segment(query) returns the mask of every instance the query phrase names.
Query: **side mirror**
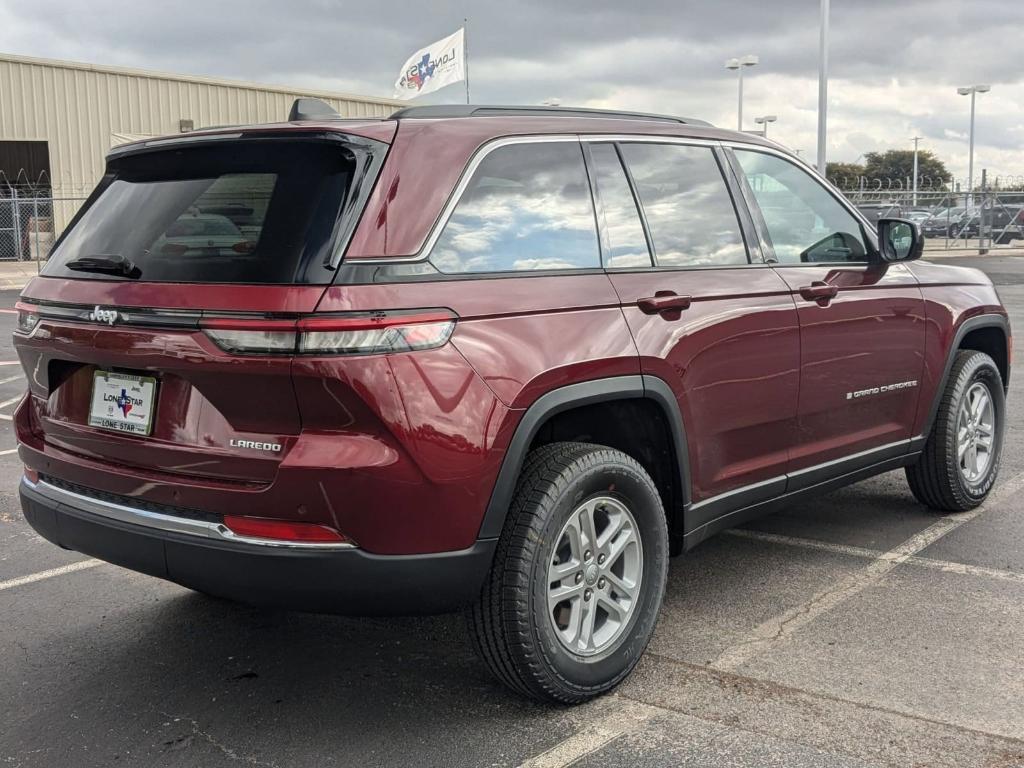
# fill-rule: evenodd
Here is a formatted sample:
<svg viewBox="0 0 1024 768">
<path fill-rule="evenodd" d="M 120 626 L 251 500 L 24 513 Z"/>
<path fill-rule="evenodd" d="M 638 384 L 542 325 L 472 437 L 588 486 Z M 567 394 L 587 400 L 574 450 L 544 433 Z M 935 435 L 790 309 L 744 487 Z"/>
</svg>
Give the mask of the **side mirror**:
<svg viewBox="0 0 1024 768">
<path fill-rule="evenodd" d="M 922 254 L 924 247 L 924 238 L 919 224 L 908 220 L 893 218 L 883 218 L 878 221 L 878 238 L 882 259 L 887 262 L 909 261 L 918 259 Z"/>
</svg>

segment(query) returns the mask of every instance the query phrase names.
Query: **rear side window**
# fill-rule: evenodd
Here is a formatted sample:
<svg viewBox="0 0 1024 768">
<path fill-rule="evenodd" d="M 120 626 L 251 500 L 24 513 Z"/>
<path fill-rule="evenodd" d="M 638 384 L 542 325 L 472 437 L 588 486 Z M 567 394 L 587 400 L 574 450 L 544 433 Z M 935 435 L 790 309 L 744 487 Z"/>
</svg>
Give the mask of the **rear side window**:
<svg viewBox="0 0 1024 768">
<path fill-rule="evenodd" d="M 651 258 L 637 206 L 615 147 L 611 144 L 595 144 L 590 147 L 593 169 L 600 205 L 600 215 L 603 219 L 603 230 L 608 240 L 604 255 L 604 265 L 610 268 L 651 267 Z"/>
<path fill-rule="evenodd" d="M 793 163 L 773 155 L 754 151 L 736 150 L 735 155 L 755 196 L 776 259 L 781 263 L 863 262 L 867 260 L 867 248 L 859 221 L 835 199 L 823 185 L 807 172 Z"/>
<path fill-rule="evenodd" d="M 636 187 L 653 242 L 655 261 L 658 266 L 723 266 L 749 263 L 732 198 L 711 148 L 670 144 L 622 143 L 620 148 Z"/>
<path fill-rule="evenodd" d="M 600 258 L 592 200 L 581 147 L 578 142 L 527 142 L 499 147 L 487 154 L 475 171 L 431 252 L 430 260 L 442 273 L 473 273 L 600 268 Z"/>
<path fill-rule="evenodd" d="M 349 188 L 354 167 L 354 157 L 339 143 L 265 140 L 144 153 L 114 160 L 92 203 L 57 246 L 42 274 L 77 279 L 134 279 L 148 282 L 328 284 L 333 273 L 324 266 Z M 136 268 L 133 277 L 73 268 L 81 259 L 114 256 L 125 258 Z"/>
</svg>

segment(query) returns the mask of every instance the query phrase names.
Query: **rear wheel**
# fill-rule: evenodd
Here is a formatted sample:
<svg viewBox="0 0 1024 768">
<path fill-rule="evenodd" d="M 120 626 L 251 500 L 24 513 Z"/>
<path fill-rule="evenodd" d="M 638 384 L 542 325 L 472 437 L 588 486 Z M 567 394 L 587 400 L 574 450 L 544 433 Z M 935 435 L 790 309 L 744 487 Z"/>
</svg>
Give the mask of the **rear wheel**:
<svg viewBox="0 0 1024 768">
<path fill-rule="evenodd" d="M 933 427 L 919 461 L 905 470 L 911 490 L 920 502 L 936 510 L 952 512 L 969 510 L 979 505 L 989 493 L 997 476 L 1001 458 L 1005 404 L 1003 382 L 997 366 L 986 353 L 964 349 L 958 353 L 951 370 Z"/>
<path fill-rule="evenodd" d="M 611 690 L 630 673 L 651 638 L 664 592 L 668 560 L 668 540 L 665 514 L 658 491 L 644 469 L 628 455 L 602 446 L 578 443 L 557 443 L 534 450 L 527 458 L 499 545 L 490 577 L 468 619 L 478 652 L 495 676 L 517 692 L 542 700 L 576 704 Z"/>
</svg>

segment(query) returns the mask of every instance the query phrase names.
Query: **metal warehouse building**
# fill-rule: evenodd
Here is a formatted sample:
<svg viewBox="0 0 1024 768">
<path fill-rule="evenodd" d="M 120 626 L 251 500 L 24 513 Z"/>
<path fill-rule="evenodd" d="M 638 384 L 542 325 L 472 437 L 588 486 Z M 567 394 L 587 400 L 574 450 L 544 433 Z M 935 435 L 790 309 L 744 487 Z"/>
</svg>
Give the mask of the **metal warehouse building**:
<svg viewBox="0 0 1024 768">
<path fill-rule="evenodd" d="M 0 54 L 0 259 L 27 258 L 41 226 L 58 233 L 103 174 L 105 153 L 113 146 L 140 138 L 184 132 L 208 126 L 283 121 L 294 98 L 310 95 L 327 101 L 342 117 L 376 117 L 388 115 L 403 103 L 394 100 L 197 77 Z M 40 198 L 48 199 L 40 215 Z M 22 202 L 16 206 L 11 201 L 17 197 Z"/>
</svg>

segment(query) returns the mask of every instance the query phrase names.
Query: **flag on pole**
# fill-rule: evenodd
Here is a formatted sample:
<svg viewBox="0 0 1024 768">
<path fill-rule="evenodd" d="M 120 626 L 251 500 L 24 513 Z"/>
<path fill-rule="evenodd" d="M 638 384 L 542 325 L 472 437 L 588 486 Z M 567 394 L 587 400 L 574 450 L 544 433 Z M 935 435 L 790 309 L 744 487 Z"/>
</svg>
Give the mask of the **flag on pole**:
<svg viewBox="0 0 1024 768">
<path fill-rule="evenodd" d="M 466 79 L 465 42 L 464 29 L 460 28 L 453 34 L 416 52 L 407 60 L 395 85 L 395 99 L 411 99 L 437 90 L 443 87 Z"/>
</svg>

